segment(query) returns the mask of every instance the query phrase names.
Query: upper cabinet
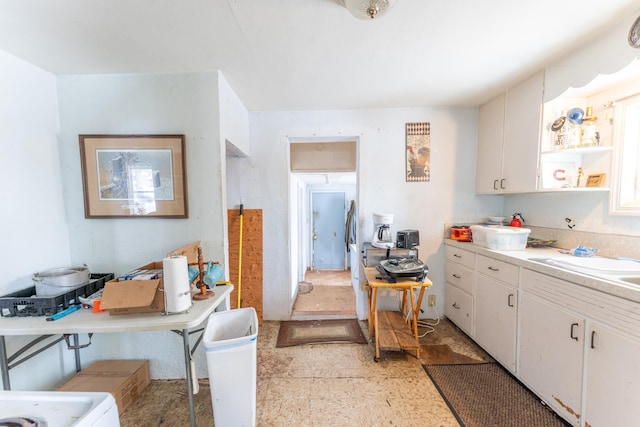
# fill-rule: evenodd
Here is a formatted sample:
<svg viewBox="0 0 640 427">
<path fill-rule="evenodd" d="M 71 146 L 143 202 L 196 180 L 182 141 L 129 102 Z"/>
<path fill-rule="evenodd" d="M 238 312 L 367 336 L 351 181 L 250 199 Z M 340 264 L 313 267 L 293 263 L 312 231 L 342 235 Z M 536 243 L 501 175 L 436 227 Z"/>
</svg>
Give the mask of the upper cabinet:
<svg viewBox="0 0 640 427">
<path fill-rule="evenodd" d="M 478 135 L 476 163 L 476 194 L 488 194 L 499 193 L 502 191 L 500 187 L 502 176 L 502 159 L 504 132 L 505 94 L 502 94 L 480 107 L 478 121 Z"/>
<path fill-rule="evenodd" d="M 542 107 L 544 80 L 542 71 L 512 89 L 481 106 L 479 111 L 476 180 L 476 194 L 507 194 L 532 192 L 536 190 Z"/>
</svg>

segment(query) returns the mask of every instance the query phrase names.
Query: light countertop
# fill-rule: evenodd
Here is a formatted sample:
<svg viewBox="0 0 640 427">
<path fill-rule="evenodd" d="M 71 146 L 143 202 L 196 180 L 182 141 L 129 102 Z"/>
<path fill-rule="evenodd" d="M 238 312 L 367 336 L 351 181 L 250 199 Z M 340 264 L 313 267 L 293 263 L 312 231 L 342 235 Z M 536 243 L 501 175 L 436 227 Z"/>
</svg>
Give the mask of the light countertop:
<svg viewBox="0 0 640 427">
<path fill-rule="evenodd" d="M 529 248 L 517 251 L 497 251 L 475 245 L 470 242 L 460 242 L 445 238 L 445 245 L 470 251 L 480 255 L 484 255 L 541 273 L 545 274 L 595 290 L 636 302 L 640 302 L 640 286 L 628 285 L 615 281 L 554 266 L 531 261 L 532 258 L 550 258 L 554 259 L 575 258 L 571 255 L 560 253 L 558 248 Z"/>
</svg>

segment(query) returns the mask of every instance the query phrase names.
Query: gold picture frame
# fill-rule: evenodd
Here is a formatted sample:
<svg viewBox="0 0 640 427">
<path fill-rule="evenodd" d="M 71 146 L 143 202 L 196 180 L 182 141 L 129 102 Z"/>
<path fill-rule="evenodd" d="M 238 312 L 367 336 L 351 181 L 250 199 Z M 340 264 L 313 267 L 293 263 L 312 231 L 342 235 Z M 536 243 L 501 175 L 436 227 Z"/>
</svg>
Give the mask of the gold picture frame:
<svg viewBox="0 0 640 427">
<path fill-rule="evenodd" d="M 589 174 L 586 182 L 586 187 L 601 187 L 604 183 L 605 178 L 606 174 L 602 173 L 603 174 Z"/>
<path fill-rule="evenodd" d="M 185 142 L 185 135 L 79 135 L 85 214 L 85 218 L 188 218 Z"/>
</svg>

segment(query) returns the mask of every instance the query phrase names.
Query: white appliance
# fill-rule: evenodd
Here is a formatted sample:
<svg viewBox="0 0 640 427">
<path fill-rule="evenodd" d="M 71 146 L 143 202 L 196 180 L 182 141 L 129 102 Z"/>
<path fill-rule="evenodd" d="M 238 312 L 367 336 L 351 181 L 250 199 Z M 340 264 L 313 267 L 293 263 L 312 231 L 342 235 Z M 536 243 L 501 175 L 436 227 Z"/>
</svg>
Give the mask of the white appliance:
<svg viewBox="0 0 640 427">
<path fill-rule="evenodd" d="M 392 238 L 390 226 L 393 222 L 394 216 L 393 214 L 387 214 L 373 213 L 374 233 L 371 243 L 375 248 L 389 249 L 395 247 L 395 243 Z"/>
<path fill-rule="evenodd" d="M 0 391 L 0 427 L 22 425 L 37 427 L 120 427 L 117 407 L 114 398 L 110 393 L 96 392 L 68 392 L 54 391 L 50 392 L 38 391 Z M 21 418 L 27 420 L 24 424 L 19 424 Z"/>
</svg>

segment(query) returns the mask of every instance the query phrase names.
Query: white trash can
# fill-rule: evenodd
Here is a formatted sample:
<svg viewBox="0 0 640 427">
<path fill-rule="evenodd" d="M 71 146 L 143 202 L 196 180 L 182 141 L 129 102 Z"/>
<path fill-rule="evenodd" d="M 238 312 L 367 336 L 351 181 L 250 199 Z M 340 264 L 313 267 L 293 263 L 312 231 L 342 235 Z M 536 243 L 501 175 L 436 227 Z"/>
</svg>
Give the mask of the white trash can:
<svg viewBox="0 0 640 427">
<path fill-rule="evenodd" d="M 250 307 L 211 313 L 204 331 L 203 342 L 206 354 L 215 427 L 255 426 L 256 420 L 256 342 L 258 330 L 257 316 L 254 308 Z"/>
</svg>

